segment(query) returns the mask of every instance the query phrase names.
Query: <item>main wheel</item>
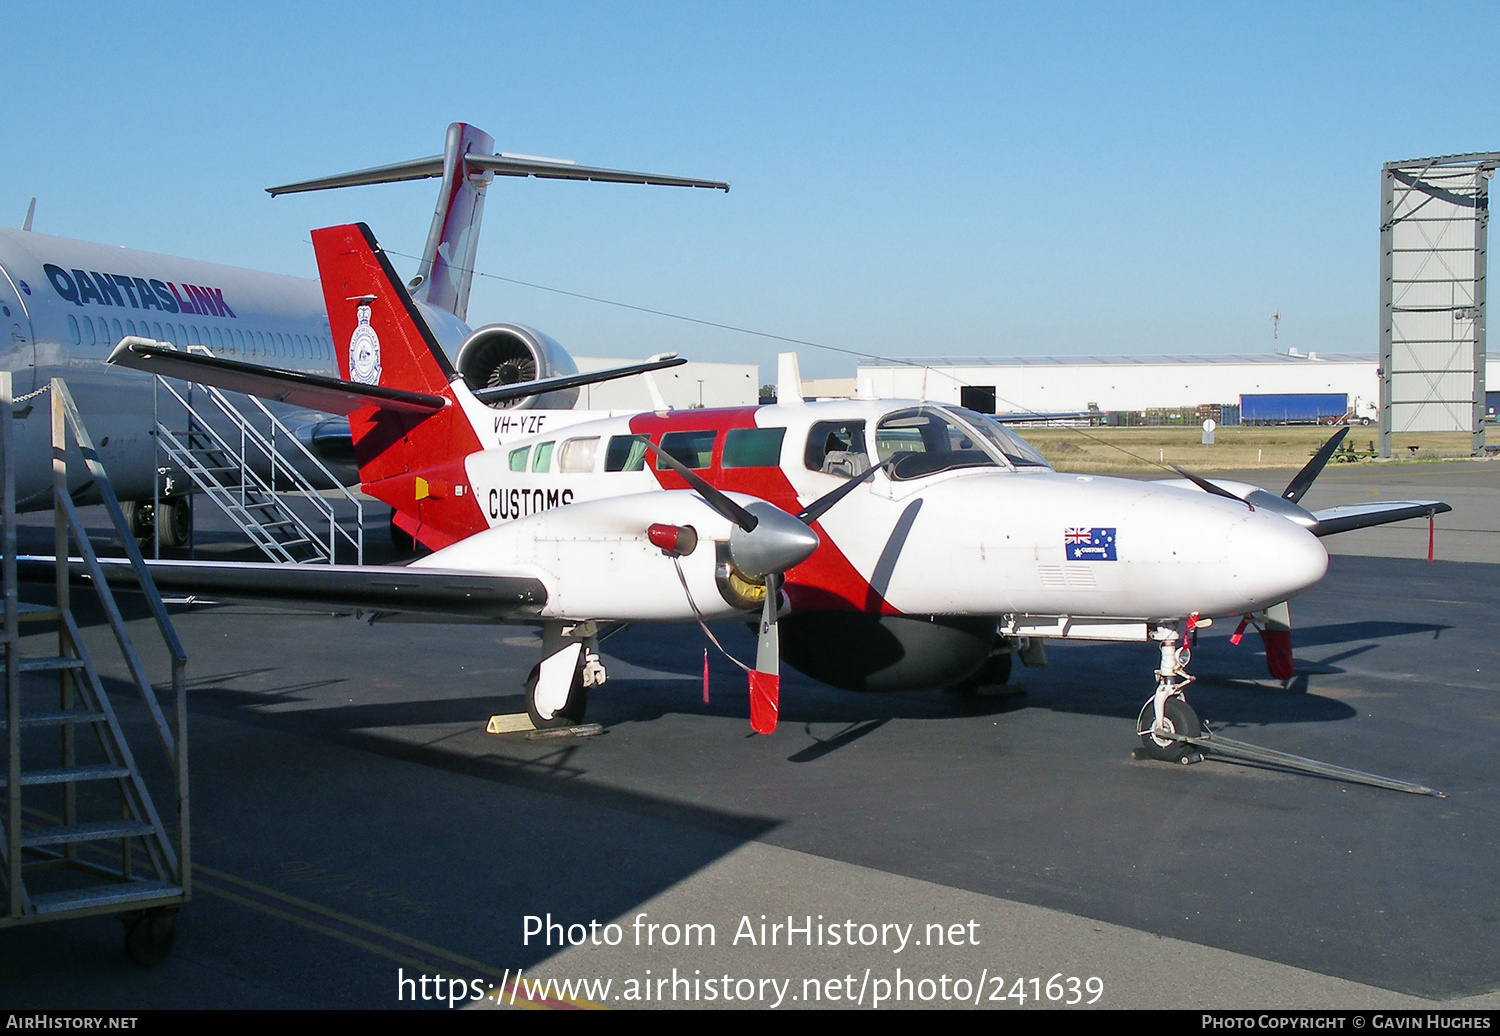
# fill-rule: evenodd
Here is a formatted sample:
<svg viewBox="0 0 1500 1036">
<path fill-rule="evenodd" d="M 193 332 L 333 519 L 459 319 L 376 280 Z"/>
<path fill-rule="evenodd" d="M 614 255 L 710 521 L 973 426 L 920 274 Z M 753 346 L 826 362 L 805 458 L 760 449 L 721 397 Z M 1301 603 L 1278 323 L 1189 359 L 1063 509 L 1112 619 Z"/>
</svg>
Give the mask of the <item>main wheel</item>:
<svg viewBox="0 0 1500 1036">
<path fill-rule="evenodd" d="M 536 691 L 539 681 L 540 663 L 532 667 L 525 684 L 528 716 L 536 729 L 554 729 L 581 724 L 586 711 L 587 692 L 582 683 L 582 655 L 575 671 L 566 703 L 549 717 L 543 718 L 539 712 L 536 700 Z"/>
<path fill-rule="evenodd" d="M 1185 741 L 1163 739 L 1152 732 L 1155 722 L 1154 701 L 1148 700 L 1141 712 L 1138 722 L 1138 730 L 1144 750 L 1153 759 L 1170 762 L 1179 762 L 1197 750 L 1195 746 Z M 1163 711 L 1164 723 L 1167 731 L 1191 737 L 1201 737 L 1201 724 L 1194 710 L 1180 697 L 1169 697 L 1165 703 Z"/>
<path fill-rule="evenodd" d="M 154 530 L 154 521 L 152 513 L 152 504 L 148 502 L 126 501 L 121 501 L 121 509 L 131 536 L 138 541 L 149 539 Z"/>
<path fill-rule="evenodd" d="M 157 516 L 154 523 L 159 543 L 164 547 L 175 548 L 185 546 L 188 542 L 191 532 L 192 517 L 189 498 L 185 497 L 176 497 L 160 501 L 161 514 Z"/>
<path fill-rule="evenodd" d="M 125 929 L 125 950 L 132 961 L 142 967 L 154 967 L 162 963 L 171 952 L 175 942 L 175 923 L 177 908 L 154 908 L 122 915 L 121 919 Z"/>
</svg>

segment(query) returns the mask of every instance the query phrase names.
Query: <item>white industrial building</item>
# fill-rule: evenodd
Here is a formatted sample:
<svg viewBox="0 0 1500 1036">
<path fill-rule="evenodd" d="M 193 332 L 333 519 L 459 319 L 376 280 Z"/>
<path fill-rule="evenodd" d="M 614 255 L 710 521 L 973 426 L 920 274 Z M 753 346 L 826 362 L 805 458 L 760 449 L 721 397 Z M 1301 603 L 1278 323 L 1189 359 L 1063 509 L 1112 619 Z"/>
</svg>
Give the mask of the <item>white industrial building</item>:
<svg viewBox="0 0 1500 1036">
<path fill-rule="evenodd" d="M 691 361 L 680 366 L 658 371 L 651 375 L 669 408 L 676 409 L 754 406 L 758 401 L 759 386 L 758 367 L 753 364 L 728 364 Z M 638 375 L 580 387 L 576 408 L 590 410 L 647 411 L 654 407 L 644 376 Z M 580 373 L 630 365 L 641 360 L 611 359 L 574 357 Z"/>
<path fill-rule="evenodd" d="M 1242 394 L 1283 393 L 1344 393 L 1353 407 L 1358 400 L 1378 405 L 1380 386 L 1377 358 L 1372 354 L 1291 354 L 1247 355 L 1056 356 L 1048 357 L 952 358 L 947 357 L 880 360 L 858 365 L 855 383 L 878 398 L 912 398 L 960 404 L 963 387 L 994 389 L 997 412 L 1071 412 L 1096 407 L 1104 412 L 1193 407 L 1203 404 L 1237 404 Z M 1487 364 L 1487 382 L 1493 386 L 1500 370 L 1493 359 Z"/>
</svg>

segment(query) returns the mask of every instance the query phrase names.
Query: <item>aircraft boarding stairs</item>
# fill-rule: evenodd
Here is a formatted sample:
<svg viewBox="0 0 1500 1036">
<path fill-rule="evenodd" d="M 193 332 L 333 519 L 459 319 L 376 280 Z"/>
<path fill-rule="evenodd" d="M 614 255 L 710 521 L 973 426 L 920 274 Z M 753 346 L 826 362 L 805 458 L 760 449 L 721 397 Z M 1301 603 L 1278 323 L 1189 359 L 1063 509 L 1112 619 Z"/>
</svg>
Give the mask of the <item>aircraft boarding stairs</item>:
<svg viewBox="0 0 1500 1036">
<path fill-rule="evenodd" d="M 222 510 L 271 561 L 287 563 L 332 563 L 337 553 L 346 561 L 363 564 L 363 505 L 268 407 L 255 397 L 240 397 L 253 407 L 247 413 L 221 390 L 202 385 L 188 385 L 157 377 L 156 439 L 170 470 L 181 470 L 197 489 Z M 171 419 L 161 418 L 163 401 L 171 409 L 173 400 L 178 408 Z M 153 513 L 163 514 L 158 503 Z"/>
<path fill-rule="evenodd" d="M 50 382 L 54 468 L 54 547 L 58 561 L 26 562 L 27 577 L 51 579 L 56 599 L 46 606 L 19 602 L 11 375 L 0 371 L 0 455 L 3 459 L 3 553 L 5 705 L 3 791 L 6 811 L 0 818 L 0 928 L 41 921 L 113 913 L 125 923 L 127 952 L 142 965 L 162 960 L 172 946 L 176 912 L 191 896 L 184 652 L 128 528 L 112 487 L 62 380 Z M 77 509 L 67 493 L 66 436 L 70 430 L 128 553 L 170 658 L 174 714 L 170 723 L 128 634 L 124 619 L 104 578 Z M 90 573 L 103 615 L 121 650 L 130 678 L 123 683 L 138 695 L 143 708 L 114 706 L 70 604 L 69 546 Z M 143 767 L 126 735 L 144 730 L 157 735 L 166 763 Z M 41 636 L 23 634 L 41 626 Z"/>
</svg>

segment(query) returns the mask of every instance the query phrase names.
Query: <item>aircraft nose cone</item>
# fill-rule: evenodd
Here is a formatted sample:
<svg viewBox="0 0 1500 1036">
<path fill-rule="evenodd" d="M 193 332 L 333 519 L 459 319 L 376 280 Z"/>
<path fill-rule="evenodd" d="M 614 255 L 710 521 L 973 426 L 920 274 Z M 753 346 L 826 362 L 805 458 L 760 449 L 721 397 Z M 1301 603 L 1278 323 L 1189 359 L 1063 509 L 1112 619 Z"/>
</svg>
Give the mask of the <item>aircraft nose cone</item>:
<svg viewBox="0 0 1500 1036">
<path fill-rule="evenodd" d="M 1313 534 L 1290 520 L 1266 511 L 1257 511 L 1233 544 L 1236 578 L 1242 595 L 1252 600 L 1257 608 L 1278 604 L 1316 584 L 1327 573 L 1328 555 L 1322 544 Z"/>
</svg>

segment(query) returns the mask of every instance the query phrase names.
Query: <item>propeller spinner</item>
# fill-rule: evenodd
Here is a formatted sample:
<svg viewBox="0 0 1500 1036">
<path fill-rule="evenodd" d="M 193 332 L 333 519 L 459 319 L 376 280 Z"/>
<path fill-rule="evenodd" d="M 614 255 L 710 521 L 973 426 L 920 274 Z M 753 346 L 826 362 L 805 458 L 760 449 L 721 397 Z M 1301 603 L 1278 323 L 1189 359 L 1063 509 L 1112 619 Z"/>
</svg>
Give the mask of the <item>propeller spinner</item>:
<svg viewBox="0 0 1500 1036">
<path fill-rule="evenodd" d="M 822 543 L 811 523 L 886 465 L 876 466 L 816 500 L 794 517 L 764 499 L 742 506 L 714 487 L 694 471 L 643 436 L 637 437 L 667 466 L 681 475 L 709 506 L 734 525 L 728 546 L 733 564 L 745 575 L 764 577 L 766 589 L 758 631 L 755 668 L 749 674 L 751 725 L 758 734 L 774 732 L 779 714 L 779 635 L 777 625 L 784 573 L 811 556 Z"/>
</svg>

